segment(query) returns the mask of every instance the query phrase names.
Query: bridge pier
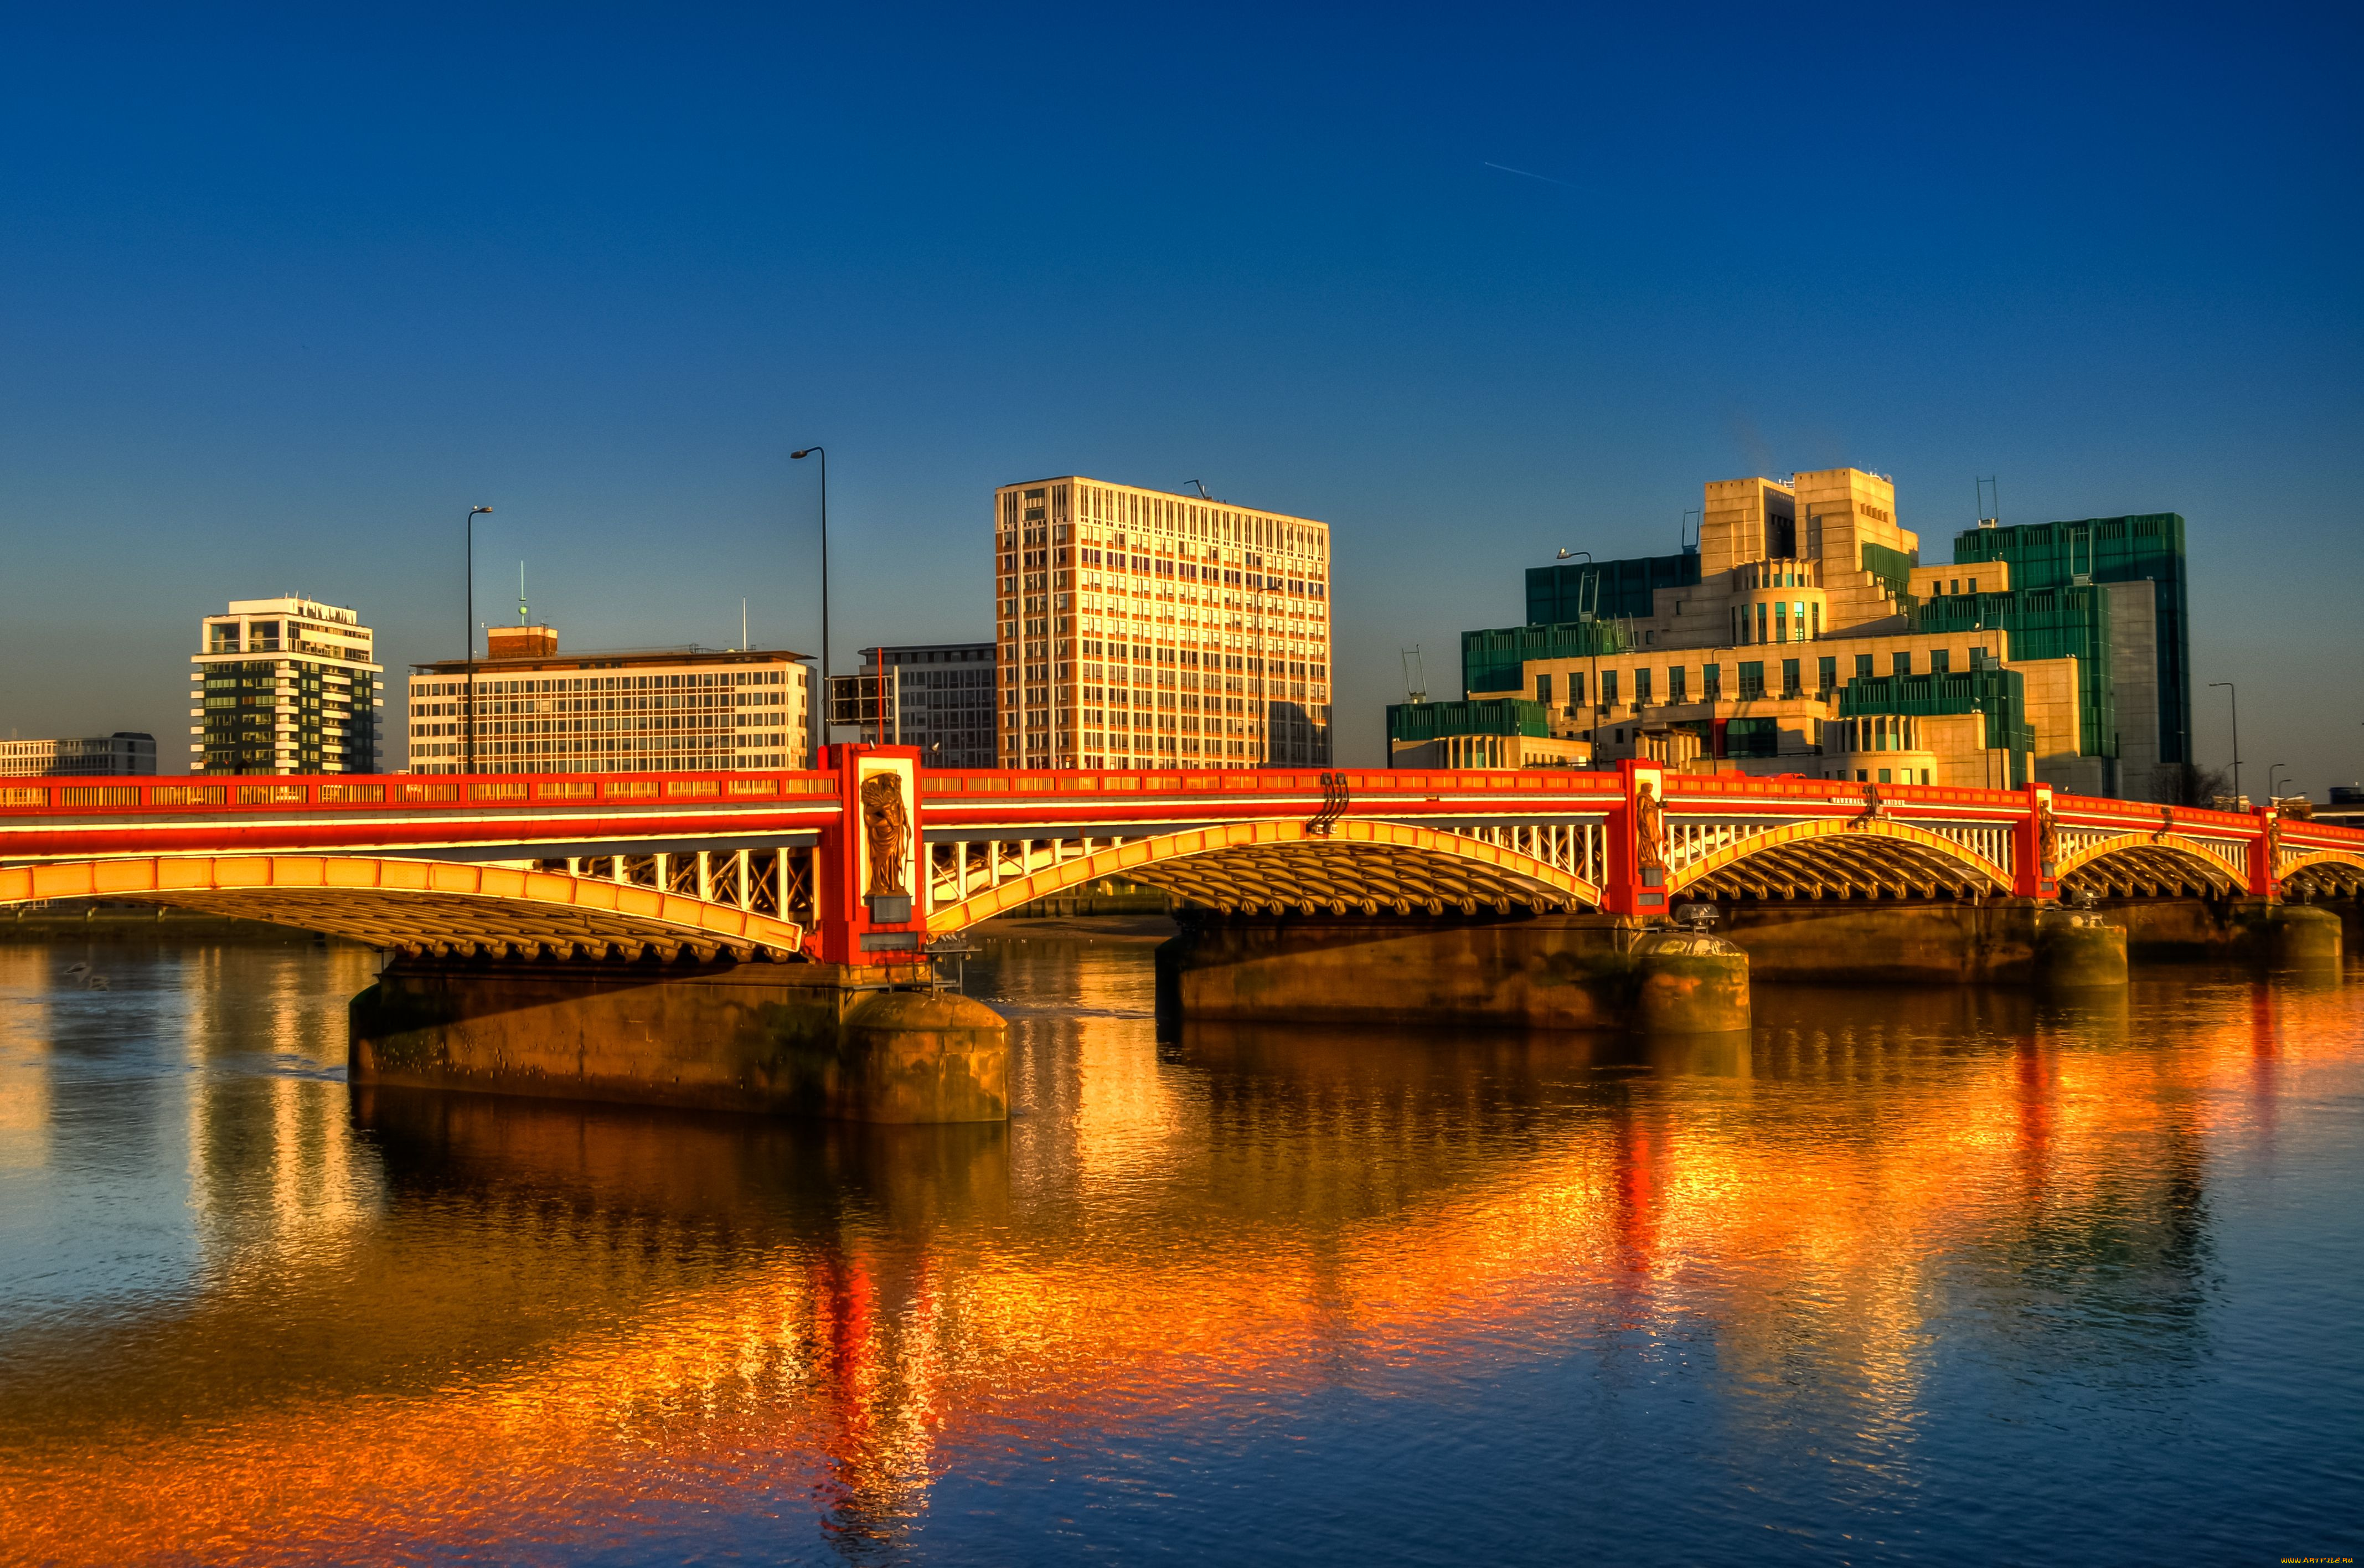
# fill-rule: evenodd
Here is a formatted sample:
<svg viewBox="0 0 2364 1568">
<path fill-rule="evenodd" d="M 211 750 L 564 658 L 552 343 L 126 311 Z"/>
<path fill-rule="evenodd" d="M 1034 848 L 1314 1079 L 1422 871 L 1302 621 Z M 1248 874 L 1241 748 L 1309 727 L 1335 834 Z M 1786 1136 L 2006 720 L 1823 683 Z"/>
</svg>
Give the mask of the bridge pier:
<svg viewBox="0 0 2364 1568">
<path fill-rule="evenodd" d="M 2032 899 L 2008 898 L 1978 902 L 1738 902 L 1721 905 L 1725 935 L 1746 953 L 1757 979 L 1809 983 L 1880 982 L 1912 984 L 2030 984 L 2078 989 L 2126 984 L 2128 977 L 2126 933 L 2099 917 Z"/>
<path fill-rule="evenodd" d="M 2346 946 L 2343 917 L 2334 909 L 2250 898 L 2215 899 L 2180 898 L 2113 902 L 2102 907 L 2101 916 L 2125 932 L 2134 956 L 2147 959 L 2215 959 L 2262 964 L 2273 968 L 2337 967 Z"/>
<path fill-rule="evenodd" d="M 400 959 L 351 1003 L 350 1070 L 352 1082 L 777 1114 L 876 1123 L 999 1122 L 1009 1116 L 1007 1027 L 998 1014 L 967 997 L 918 989 L 921 970 L 809 964 L 697 966 Z"/>
<path fill-rule="evenodd" d="M 1749 1027 L 1748 958 L 1725 941 L 1608 915 L 1579 914 L 1489 919 L 1228 915 L 1185 910 L 1181 933 L 1156 950 L 1161 1003 L 1192 1019 L 1347 1024 L 1487 1024 L 1527 1028 L 1630 1030 L 1670 1034 L 1712 1033 Z"/>
</svg>

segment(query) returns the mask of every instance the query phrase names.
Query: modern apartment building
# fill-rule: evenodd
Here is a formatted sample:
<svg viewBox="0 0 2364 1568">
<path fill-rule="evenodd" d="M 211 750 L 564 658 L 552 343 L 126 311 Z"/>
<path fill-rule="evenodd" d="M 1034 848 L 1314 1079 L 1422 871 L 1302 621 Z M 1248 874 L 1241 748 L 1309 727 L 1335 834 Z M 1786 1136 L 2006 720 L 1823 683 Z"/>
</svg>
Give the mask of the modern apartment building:
<svg viewBox="0 0 2364 1568">
<path fill-rule="evenodd" d="M 809 673 L 805 655 L 785 651 L 680 649 L 563 654 L 550 626 L 490 628 L 486 658 L 413 665 L 408 684 L 408 756 L 412 773 L 555 773 L 805 768 L 809 763 Z"/>
<path fill-rule="evenodd" d="M 857 729 L 863 742 L 919 748 L 930 767 L 989 769 L 997 767 L 997 645 L 994 642 L 877 647 L 862 650 L 863 666 L 857 675 L 831 677 L 830 725 Z"/>
<path fill-rule="evenodd" d="M 2153 798 L 2158 764 L 2178 760 L 2189 709 L 2182 619 L 2182 520 L 2169 515 L 2007 530 L 1986 523 L 1956 538 L 1953 565 L 1922 565 L 1918 535 L 1898 521 L 1894 487 L 1883 475 L 1844 469 L 1707 484 L 1698 544 L 1670 556 L 1537 567 L 1526 572 L 1528 625 L 1464 633 L 1464 678 L 1469 697 L 1522 697 L 1548 710 L 1554 733 L 1591 742 L 1600 760 L 1644 756 L 1672 764 L 1878 781 L 2008 786 L 2036 778 L 2083 793 Z"/>
<path fill-rule="evenodd" d="M 1330 530 L 1326 524 L 1198 496 L 1182 496 L 1072 476 L 1002 487 L 994 495 L 999 766 L 1028 768 L 1220 767 L 1326 765 L 1331 759 Z"/>
<path fill-rule="evenodd" d="M 151 776 L 157 771 L 156 745 L 152 736 L 144 733 L 117 732 L 110 735 L 91 737 L 0 741 L 0 777 L 31 777 Z"/>
<path fill-rule="evenodd" d="M 374 662 L 373 632 L 359 623 L 355 610 L 293 596 L 229 602 L 225 613 L 203 617 L 200 645 L 191 674 L 191 772 L 219 775 L 370 773 L 377 770 L 378 709 L 383 706 L 381 666 Z"/>
</svg>

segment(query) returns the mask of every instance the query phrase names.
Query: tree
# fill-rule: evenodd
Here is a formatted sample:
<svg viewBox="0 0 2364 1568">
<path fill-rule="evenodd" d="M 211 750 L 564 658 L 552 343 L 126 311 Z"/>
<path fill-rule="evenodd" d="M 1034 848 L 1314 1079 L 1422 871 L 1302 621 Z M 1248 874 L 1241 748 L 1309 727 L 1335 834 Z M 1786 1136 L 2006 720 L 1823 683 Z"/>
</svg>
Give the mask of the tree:
<svg viewBox="0 0 2364 1568">
<path fill-rule="evenodd" d="M 2157 799 L 2166 804 L 2193 807 L 2210 807 L 2217 796 L 2229 793 L 2228 771 L 2225 769 L 2209 769 L 2187 763 L 2160 765 L 2154 771 L 2154 793 Z"/>
</svg>

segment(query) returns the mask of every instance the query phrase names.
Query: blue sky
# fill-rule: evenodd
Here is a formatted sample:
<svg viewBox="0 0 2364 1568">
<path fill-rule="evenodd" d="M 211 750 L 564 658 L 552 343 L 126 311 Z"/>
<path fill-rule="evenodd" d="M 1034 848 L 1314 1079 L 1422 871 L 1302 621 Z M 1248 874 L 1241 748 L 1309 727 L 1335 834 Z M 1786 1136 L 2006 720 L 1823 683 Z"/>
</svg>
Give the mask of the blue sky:
<svg viewBox="0 0 2364 1568">
<path fill-rule="evenodd" d="M 1452 689 L 1456 633 L 1522 619 L 1519 570 L 1567 545 L 1604 555 L 1669 550 L 1703 480 L 1852 463 L 1890 474 L 1930 561 L 1973 519 L 1973 476 L 1998 475 L 2006 521 L 2174 510 L 2190 521 L 2201 750 L 2229 757 L 2217 678 L 2240 681 L 2246 785 L 2282 760 L 2311 790 L 2364 776 L 2358 213 L 2358 25 L 2352 10 L 1388 10 L 390 9 L 17 8 L 0 28 L 0 727 L 31 734 L 149 728 L 176 766 L 197 617 L 229 599 L 294 589 L 361 608 L 392 666 L 459 653 L 462 517 L 481 500 L 478 619 L 503 618 L 523 557 L 534 608 L 574 646 L 736 642 L 742 595 L 759 644 L 818 643 L 814 477 L 789 449 L 829 445 L 837 646 L 989 633 L 989 490 L 1054 472 L 1212 491 L 1334 525 L 1343 757 L 1374 763 L 1405 644 L 1425 646 L 1432 691 Z"/>
</svg>

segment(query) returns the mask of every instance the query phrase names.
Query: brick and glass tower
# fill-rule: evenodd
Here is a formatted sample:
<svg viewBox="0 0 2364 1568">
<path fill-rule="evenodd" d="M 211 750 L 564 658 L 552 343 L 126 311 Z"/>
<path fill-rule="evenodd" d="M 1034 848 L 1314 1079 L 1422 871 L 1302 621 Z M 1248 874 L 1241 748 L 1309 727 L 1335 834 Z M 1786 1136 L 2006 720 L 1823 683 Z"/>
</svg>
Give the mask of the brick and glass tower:
<svg viewBox="0 0 2364 1568">
<path fill-rule="evenodd" d="M 1196 496 L 1180 496 L 1073 476 L 1003 487 L 994 495 L 998 752 L 1004 768 L 1232 767 L 1328 765 L 1331 759 L 1330 532 L 1327 524 Z"/>
</svg>

